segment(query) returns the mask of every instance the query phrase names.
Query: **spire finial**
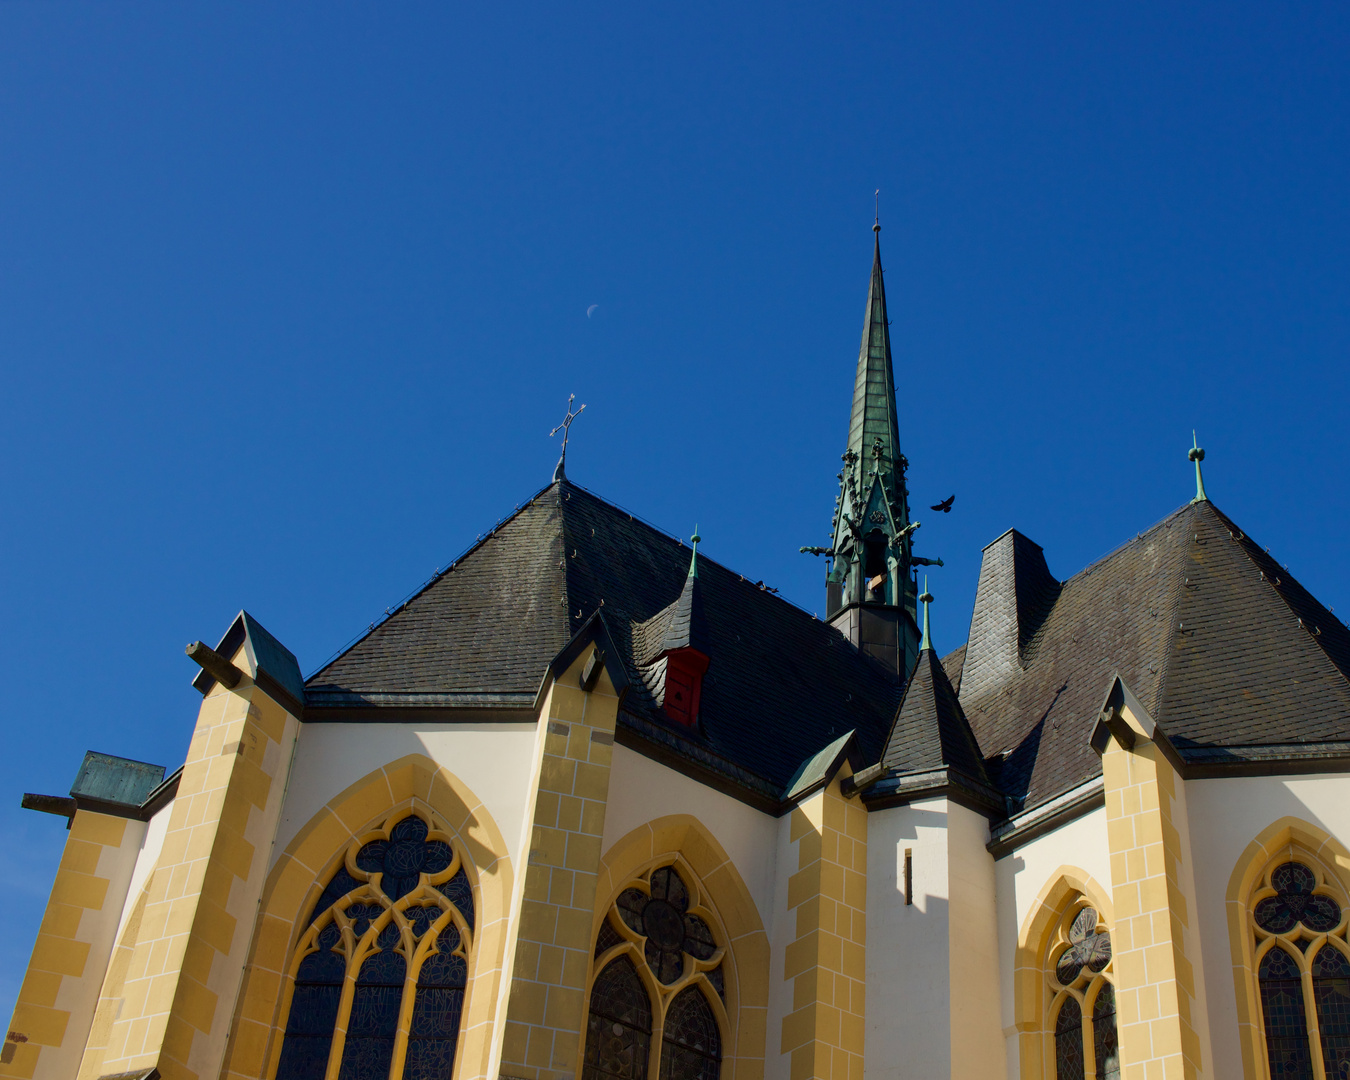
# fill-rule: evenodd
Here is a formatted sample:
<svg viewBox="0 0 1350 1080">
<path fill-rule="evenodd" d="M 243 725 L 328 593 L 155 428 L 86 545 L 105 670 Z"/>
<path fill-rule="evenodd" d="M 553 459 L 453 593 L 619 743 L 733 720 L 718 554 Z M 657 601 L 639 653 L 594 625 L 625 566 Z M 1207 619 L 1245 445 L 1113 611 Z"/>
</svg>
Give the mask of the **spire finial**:
<svg viewBox="0 0 1350 1080">
<path fill-rule="evenodd" d="M 929 606 L 934 598 L 928 590 L 928 582 L 927 575 L 925 575 L 923 593 L 917 598 L 923 605 L 923 621 L 922 636 L 920 644 L 920 652 L 932 649 L 929 628 Z"/>
<path fill-rule="evenodd" d="M 1193 429 L 1193 446 L 1188 453 L 1188 459 L 1195 463 L 1197 494 L 1193 502 L 1203 502 L 1208 501 L 1203 482 L 1201 463 L 1206 455 L 1203 448 L 1198 447 L 1195 431 Z"/>
<path fill-rule="evenodd" d="M 701 538 L 697 524 L 691 539 L 692 550 L 691 561 L 688 576 L 691 579 L 697 579 L 698 575 L 697 568 L 697 545 L 701 542 Z"/>
<path fill-rule="evenodd" d="M 874 192 L 875 208 L 874 233 L 879 233 L 880 229 L 879 220 L 879 188 Z"/>
<path fill-rule="evenodd" d="M 586 408 L 585 403 L 573 413 L 572 406 L 576 395 L 571 393 L 569 397 L 567 414 L 563 422 L 550 431 L 549 437 L 553 437 L 559 430 L 563 430 L 564 434 L 561 446 L 561 453 L 553 477 L 555 483 L 565 479 L 565 458 L 570 429 L 570 425 Z"/>
</svg>

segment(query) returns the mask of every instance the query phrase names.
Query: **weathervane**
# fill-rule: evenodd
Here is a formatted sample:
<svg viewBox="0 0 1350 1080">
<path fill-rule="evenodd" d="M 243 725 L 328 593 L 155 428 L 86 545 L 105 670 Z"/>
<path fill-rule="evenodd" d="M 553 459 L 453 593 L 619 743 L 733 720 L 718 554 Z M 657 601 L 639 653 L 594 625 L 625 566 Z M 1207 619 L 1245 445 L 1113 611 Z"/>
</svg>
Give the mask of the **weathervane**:
<svg viewBox="0 0 1350 1080">
<path fill-rule="evenodd" d="M 553 479 L 555 483 L 565 479 L 565 458 L 570 430 L 570 425 L 586 408 L 585 404 L 574 412 L 572 407 L 576 394 L 569 394 L 568 409 L 565 419 L 549 432 L 549 437 L 553 437 L 561 429 L 564 433 L 561 448 L 561 454 L 554 473 Z"/>
<path fill-rule="evenodd" d="M 880 229 L 879 222 L 879 188 L 874 192 L 875 208 L 874 231 L 879 233 Z"/>
</svg>

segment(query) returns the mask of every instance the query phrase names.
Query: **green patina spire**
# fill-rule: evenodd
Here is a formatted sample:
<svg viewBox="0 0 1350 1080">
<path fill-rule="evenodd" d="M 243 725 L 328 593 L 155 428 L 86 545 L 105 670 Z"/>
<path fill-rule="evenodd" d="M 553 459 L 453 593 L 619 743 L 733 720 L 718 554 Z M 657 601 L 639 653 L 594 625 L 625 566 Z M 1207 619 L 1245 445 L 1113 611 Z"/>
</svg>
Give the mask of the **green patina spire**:
<svg viewBox="0 0 1350 1080">
<path fill-rule="evenodd" d="M 920 652 L 932 649 L 929 627 L 929 606 L 934 598 L 928 590 L 927 574 L 925 576 L 924 592 L 918 597 L 918 601 L 923 604 L 923 617 L 922 636 L 919 648 Z"/>
<path fill-rule="evenodd" d="M 1194 429 L 1193 431 L 1193 446 L 1188 453 L 1188 459 L 1195 463 L 1197 493 L 1192 502 L 1203 502 L 1208 501 L 1204 486 L 1201 467 L 1201 463 L 1205 456 L 1204 448 L 1199 448 Z"/>
<path fill-rule="evenodd" d="M 696 524 L 694 532 L 691 538 L 692 550 L 690 566 L 688 574 L 688 579 L 693 580 L 698 578 L 697 557 L 697 546 L 701 539 L 698 527 Z"/>
<path fill-rule="evenodd" d="M 840 489 L 832 520 L 832 542 L 829 548 L 805 547 L 801 551 L 831 558 L 826 583 L 826 616 L 860 648 L 872 654 L 903 680 L 917 657 L 919 638 L 913 565 L 928 562 L 912 554 L 912 534 L 919 524 L 910 520 L 905 473 L 908 463 L 901 451 L 898 412 L 878 225 L 874 224 L 874 250 L 860 349 L 857 360 L 847 442 L 838 478 Z"/>
</svg>

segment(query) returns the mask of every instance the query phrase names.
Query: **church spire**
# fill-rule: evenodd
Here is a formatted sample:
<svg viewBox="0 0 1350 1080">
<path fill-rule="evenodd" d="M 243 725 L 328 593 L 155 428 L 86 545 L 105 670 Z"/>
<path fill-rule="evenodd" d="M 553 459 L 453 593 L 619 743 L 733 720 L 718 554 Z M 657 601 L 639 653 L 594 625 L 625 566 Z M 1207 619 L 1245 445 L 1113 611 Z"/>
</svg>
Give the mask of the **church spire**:
<svg viewBox="0 0 1350 1080">
<path fill-rule="evenodd" d="M 857 362 L 848 436 L 832 528 L 834 541 L 829 549 L 803 548 L 833 558 L 827 576 L 827 616 L 864 651 L 873 655 L 903 679 L 918 656 L 919 637 L 911 544 L 918 522 L 910 522 L 905 473 L 908 463 L 901 451 L 892 354 L 877 223 L 874 227 L 874 251 L 861 344 Z"/>
</svg>

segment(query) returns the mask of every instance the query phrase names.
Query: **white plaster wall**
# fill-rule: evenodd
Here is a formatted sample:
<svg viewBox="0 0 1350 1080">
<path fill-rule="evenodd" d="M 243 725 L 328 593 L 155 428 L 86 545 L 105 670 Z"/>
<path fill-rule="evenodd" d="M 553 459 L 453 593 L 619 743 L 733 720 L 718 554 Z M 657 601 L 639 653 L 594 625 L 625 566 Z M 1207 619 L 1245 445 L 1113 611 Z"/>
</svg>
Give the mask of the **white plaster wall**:
<svg viewBox="0 0 1350 1080">
<path fill-rule="evenodd" d="M 995 863 L 986 846 L 989 836 L 987 817 L 954 803 L 948 803 L 948 863 L 950 942 L 950 1015 L 962 1018 L 951 1032 L 952 1076 L 999 1080 L 1006 1075 L 998 973 L 999 965 Z"/>
<path fill-rule="evenodd" d="M 117 848 L 103 847 L 94 874 L 109 881 L 101 909 L 83 908 L 75 940 L 89 945 L 82 978 L 62 978 L 52 1007 L 69 1013 L 68 1026 L 60 1046 L 43 1047 L 35 1076 L 39 1080 L 66 1080 L 78 1072 L 111 954 L 114 947 L 120 918 L 146 829 L 142 822 L 127 819 L 121 844 Z"/>
<path fill-rule="evenodd" d="M 139 846 L 124 903 L 119 918 L 115 940 L 120 941 L 131 913 L 159 859 L 163 842 L 167 832 L 174 801 L 170 799 L 145 825 L 139 835 Z"/>
<path fill-rule="evenodd" d="M 772 919 L 775 849 L 779 820 L 627 748 L 616 744 L 613 754 L 603 842 L 604 851 L 642 824 L 667 815 L 686 814 L 696 817 L 723 847 L 748 888 L 767 931 Z"/>
<path fill-rule="evenodd" d="M 1005 1042 L 1005 1058 L 1009 1080 L 1020 1080 L 1020 1067 L 1015 1026 L 1014 987 L 1015 956 L 1020 930 L 1041 890 L 1067 865 L 1087 873 L 1109 896 L 1112 888 L 1105 808 L 1100 807 L 1018 848 L 995 862 L 995 892 L 998 910 L 998 965 L 1002 1023 Z"/>
<path fill-rule="evenodd" d="M 409 754 L 423 754 L 455 775 L 479 798 L 494 819 L 507 843 L 514 845 L 513 859 L 518 861 L 536 731 L 535 723 L 501 724 L 302 723 L 268 869 L 304 825 L 335 795 L 383 765 Z"/>
<path fill-rule="evenodd" d="M 950 908 L 948 834 L 951 810 L 946 799 L 935 799 L 869 813 L 867 913 L 867 978 L 865 1080 L 924 1080 L 952 1076 L 950 1008 L 951 995 L 949 938 Z M 905 849 L 912 851 L 913 905 L 905 905 L 903 871 Z"/>
<path fill-rule="evenodd" d="M 1208 1077 L 1229 1075 L 1214 1072 L 1208 1005 L 1207 979 L 1203 959 L 1205 950 L 1200 931 L 1201 920 L 1198 914 L 1194 859 L 1194 844 L 1189 823 L 1189 792 L 1187 783 L 1177 782 L 1172 822 L 1178 826 L 1180 842 L 1179 886 L 1187 902 L 1182 937 L 1183 953 L 1192 967 L 1195 996 L 1191 1014 L 1192 1027 L 1200 1046 L 1199 1076 Z"/>
<path fill-rule="evenodd" d="M 1185 786 L 1197 912 L 1193 922 L 1199 927 L 1213 1060 L 1206 1073 L 1221 1078 L 1243 1075 L 1236 1019 L 1236 1001 L 1225 903 L 1229 881 L 1247 845 L 1265 828 L 1282 817 L 1291 816 L 1314 824 L 1350 847 L 1350 776 L 1330 774 L 1307 777 L 1240 777 L 1187 781 Z"/>
</svg>

